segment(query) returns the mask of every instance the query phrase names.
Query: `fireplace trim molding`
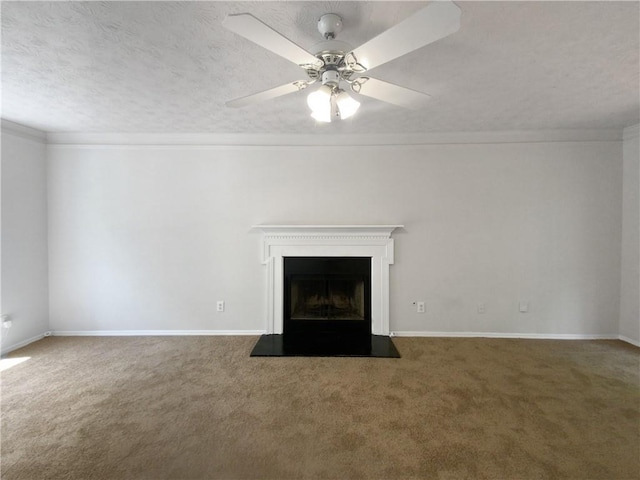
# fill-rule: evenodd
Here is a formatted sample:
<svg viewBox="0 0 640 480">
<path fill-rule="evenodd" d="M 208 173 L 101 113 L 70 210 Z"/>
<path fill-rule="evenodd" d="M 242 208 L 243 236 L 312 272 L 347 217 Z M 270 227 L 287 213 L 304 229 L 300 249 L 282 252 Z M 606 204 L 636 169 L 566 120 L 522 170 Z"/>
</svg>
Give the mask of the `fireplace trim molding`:
<svg viewBox="0 0 640 480">
<path fill-rule="evenodd" d="M 251 227 L 262 232 L 262 262 L 267 268 L 267 305 L 266 334 L 283 334 L 284 257 L 368 257 L 372 258 L 371 273 L 371 300 L 372 334 L 377 335 L 390 335 L 389 316 L 389 265 L 394 264 L 394 240 L 391 236 L 392 232 L 404 225 L 255 225 Z"/>
</svg>

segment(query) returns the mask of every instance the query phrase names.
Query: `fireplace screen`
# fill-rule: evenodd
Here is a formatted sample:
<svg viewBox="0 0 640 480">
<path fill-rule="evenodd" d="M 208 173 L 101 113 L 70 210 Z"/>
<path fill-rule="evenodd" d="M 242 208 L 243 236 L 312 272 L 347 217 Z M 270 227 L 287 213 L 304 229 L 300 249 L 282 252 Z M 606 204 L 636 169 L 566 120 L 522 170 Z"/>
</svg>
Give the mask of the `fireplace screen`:
<svg viewBox="0 0 640 480">
<path fill-rule="evenodd" d="M 335 334 L 371 334 L 371 257 L 284 257 L 283 333 L 310 335 L 330 333 Z"/>
<path fill-rule="evenodd" d="M 356 277 L 352 275 L 347 276 L 335 275 L 295 275 L 291 277 L 290 292 L 291 309 L 291 320 L 365 320 L 365 279 Z"/>
</svg>

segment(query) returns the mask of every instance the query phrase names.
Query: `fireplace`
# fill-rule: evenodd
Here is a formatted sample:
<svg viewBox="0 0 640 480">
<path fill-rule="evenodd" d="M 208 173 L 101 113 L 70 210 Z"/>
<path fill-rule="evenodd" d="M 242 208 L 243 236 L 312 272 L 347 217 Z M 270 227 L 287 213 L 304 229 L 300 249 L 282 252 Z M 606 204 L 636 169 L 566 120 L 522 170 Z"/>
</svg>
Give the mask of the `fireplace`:
<svg viewBox="0 0 640 480">
<path fill-rule="evenodd" d="M 370 259 L 371 269 L 371 332 L 375 335 L 390 335 L 389 314 L 389 266 L 394 263 L 394 241 L 390 234 L 397 228 L 402 228 L 402 225 L 257 225 L 253 227 L 262 232 L 261 259 L 266 268 L 266 313 L 265 334 L 282 334 L 284 330 L 284 259 L 292 257 L 366 257 Z"/>
<path fill-rule="evenodd" d="M 266 312 L 265 331 L 251 353 L 252 356 L 311 355 L 331 355 L 400 357 L 390 338 L 389 305 L 389 266 L 394 263 L 394 242 L 390 233 L 403 225 L 258 225 L 253 227 L 262 232 L 262 262 L 266 269 Z"/>
<path fill-rule="evenodd" d="M 371 257 L 284 257 L 284 307 L 283 334 L 354 334 L 371 335 Z"/>
</svg>

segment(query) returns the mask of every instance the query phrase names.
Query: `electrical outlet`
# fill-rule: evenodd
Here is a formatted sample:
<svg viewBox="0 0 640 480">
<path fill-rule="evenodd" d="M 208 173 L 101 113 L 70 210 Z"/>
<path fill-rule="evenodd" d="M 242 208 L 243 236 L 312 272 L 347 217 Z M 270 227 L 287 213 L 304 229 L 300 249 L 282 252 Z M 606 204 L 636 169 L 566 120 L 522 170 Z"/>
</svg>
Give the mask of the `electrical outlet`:
<svg viewBox="0 0 640 480">
<path fill-rule="evenodd" d="M 519 302 L 519 311 L 522 313 L 527 313 L 529 310 L 529 303 L 527 302 L 521 302 L 523 301 Z"/>
<path fill-rule="evenodd" d="M 425 306 L 425 302 L 419 301 L 420 302 L 416 302 L 416 309 L 417 313 L 425 313 L 426 309 Z"/>
<path fill-rule="evenodd" d="M 486 312 L 486 304 L 484 303 L 479 303 L 477 306 L 477 310 L 478 314 L 485 314 Z"/>
<path fill-rule="evenodd" d="M 224 312 L 225 306 L 225 305 L 224 301 L 217 301 L 216 308 L 217 312 Z"/>
</svg>

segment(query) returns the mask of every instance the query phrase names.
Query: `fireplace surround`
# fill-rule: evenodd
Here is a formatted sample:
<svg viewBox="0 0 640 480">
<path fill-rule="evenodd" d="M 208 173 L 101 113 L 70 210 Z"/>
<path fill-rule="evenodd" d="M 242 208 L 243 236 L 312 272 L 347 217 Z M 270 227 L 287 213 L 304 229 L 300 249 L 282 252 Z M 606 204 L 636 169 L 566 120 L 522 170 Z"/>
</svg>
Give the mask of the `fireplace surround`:
<svg viewBox="0 0 640 480">
<path fill-rule="evenodd" d="M 262 231 L 262 263 L 266 266 L 267 280 L 266 302 L 267 306 L 266 334 L 280 334 L 284 333 L 285 301 L 285 258 L 302 257 L 326 258 L 331 257 L 370 258 L 370 330 L 373 335 L 388 336 L 390 332 L 389 319 L 389 266 L 394 263 L 394 241 L 390 234 L 403 225 L 257 225 L 252 228 Z"/>
</svg>

